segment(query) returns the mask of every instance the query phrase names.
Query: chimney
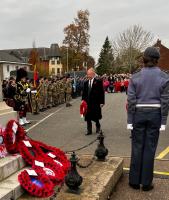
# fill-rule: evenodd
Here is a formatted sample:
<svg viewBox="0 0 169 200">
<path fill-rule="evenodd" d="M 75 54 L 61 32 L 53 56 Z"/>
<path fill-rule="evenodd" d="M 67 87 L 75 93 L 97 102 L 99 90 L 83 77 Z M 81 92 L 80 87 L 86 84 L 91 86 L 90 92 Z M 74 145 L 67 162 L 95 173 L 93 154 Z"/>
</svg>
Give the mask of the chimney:
<svg viewBox="0 0 169 200">
<path fill-rule="evenodd" d="M 157 42 L 157 46 L 161 46 L 161 40 L 158 39 Z"/>
</svg>

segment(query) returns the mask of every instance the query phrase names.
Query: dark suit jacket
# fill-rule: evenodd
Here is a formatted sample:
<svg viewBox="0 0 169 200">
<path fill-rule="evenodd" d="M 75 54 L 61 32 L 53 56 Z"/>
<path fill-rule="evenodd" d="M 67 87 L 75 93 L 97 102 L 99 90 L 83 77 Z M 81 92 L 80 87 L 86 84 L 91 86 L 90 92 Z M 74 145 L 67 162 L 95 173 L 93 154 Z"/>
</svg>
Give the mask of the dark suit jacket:
<svg viewBox="0 0 169 200">
<path fill-rule="evenodd" d="M 85 120 L 91 120 L 95 121 L 101 119 L 102 117 L 100 104 L 105 104 L 105 95 L 104 91 L 103 84 L 102 80 L 97 78 L 94 78 L 91 91 L 90 90 L 90 95 L 88 91 L 89 89 L 89 81 L 87 80 L 84 84 L 82 96 L 82 100 L 84 100 L 86 101 L 88 106 L 87 113 L 85 117 Z"/>
</svg>

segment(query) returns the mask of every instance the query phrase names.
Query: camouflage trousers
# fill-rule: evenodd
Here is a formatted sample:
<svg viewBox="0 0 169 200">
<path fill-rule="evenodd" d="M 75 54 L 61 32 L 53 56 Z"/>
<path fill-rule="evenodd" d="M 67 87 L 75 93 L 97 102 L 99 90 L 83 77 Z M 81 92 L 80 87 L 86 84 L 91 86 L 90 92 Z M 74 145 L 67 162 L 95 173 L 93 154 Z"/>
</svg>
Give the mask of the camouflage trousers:
<svg viewBox="0 0 169 200">
<path fill-rule="evenodd" d="M 71 98 L 71 94 L 67 93 L 65 93 L 65 101 L 66 103 L 70 103 L 72 96 Z"/>
<path fill-rule="evenodd" d="M 52 95 L 48 95 L 47 102 L 47 107 L 50 107 L 50 109 L 53 105 L 53 99 Z"/>
<path fill-rule="evenodd" d="M 32 98 L 32 112 L 35 113 L 39 113 L 39 104 L 38 99 L 36 99 Z"/>
<path fill-rule="evenodd" d="M 40 110 L 48 108 L 47 107 L 47 96 L 42 96 L 42 94 L 39 98 L 39 108 Z"/>
<path fill-rule="evenodd" d="M 53 106 L 57 106 L 59 103 L 59 94 L 55 94 L 54 96 L 53 94 Z"/>
<path fill-rule="evenodd" d="M 65 93 L 63 92 L 62 91 L 59 95 L 59 103 L 61 104 L 65 102 Z"/>
</svg>

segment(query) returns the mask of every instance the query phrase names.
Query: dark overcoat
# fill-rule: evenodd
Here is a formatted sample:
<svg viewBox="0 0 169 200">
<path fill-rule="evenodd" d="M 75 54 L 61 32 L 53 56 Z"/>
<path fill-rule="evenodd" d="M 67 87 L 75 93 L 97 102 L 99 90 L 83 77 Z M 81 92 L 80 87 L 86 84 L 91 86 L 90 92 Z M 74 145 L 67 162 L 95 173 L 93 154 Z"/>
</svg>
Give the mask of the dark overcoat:
<svg viewBox="0 0 169 200">
<path fill-rule="evenodd" d="M 91 120 L 94 121 L 98 120 L 102 118 L 102 114 L 100 105 L 103 104 L 105 104 L 105 95 L 104 91 L 103 84 L 102 80 L 98 78 L 94 78 L 91 90 L 89 91 L 89 80 L 85 81 L 84 84 L 82 95 L 82 100 L 86 101 L 88 106 L 87 111 L 87 113 L 85 117 L 85 121 Z"/>
</svg>

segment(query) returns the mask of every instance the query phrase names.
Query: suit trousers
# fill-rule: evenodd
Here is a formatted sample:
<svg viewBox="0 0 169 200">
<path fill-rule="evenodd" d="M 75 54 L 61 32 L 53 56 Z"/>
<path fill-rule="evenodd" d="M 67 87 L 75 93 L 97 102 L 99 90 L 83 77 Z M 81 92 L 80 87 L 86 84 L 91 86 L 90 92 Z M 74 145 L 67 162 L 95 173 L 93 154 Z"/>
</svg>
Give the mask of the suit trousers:
<svg viewBox="0 0 169 200">
<path fill-rule="evenodd" d="M 88 132 L 92 132 L 92 121 L 91 120 L 87 120 L 87 128 Z M 96 125 L 96 129 L 100 129 L 101 126 L 99 120 L 97 120 L 95 121 Z"/>
<path fill-rule="evenodd" d="M 129 182 L 132 184 L 139 184 L 146 185 L 146 186 L 151 184 L 153 179 L 154 161 L 155 154 L 158 142 L 159 135 L 159 131 L 161 124 L 161 112 L 159 108 L 137 108 L 134 117 L 132 136 L 132 146 L 131 161 L 130 165 Z"/>
</svg>

